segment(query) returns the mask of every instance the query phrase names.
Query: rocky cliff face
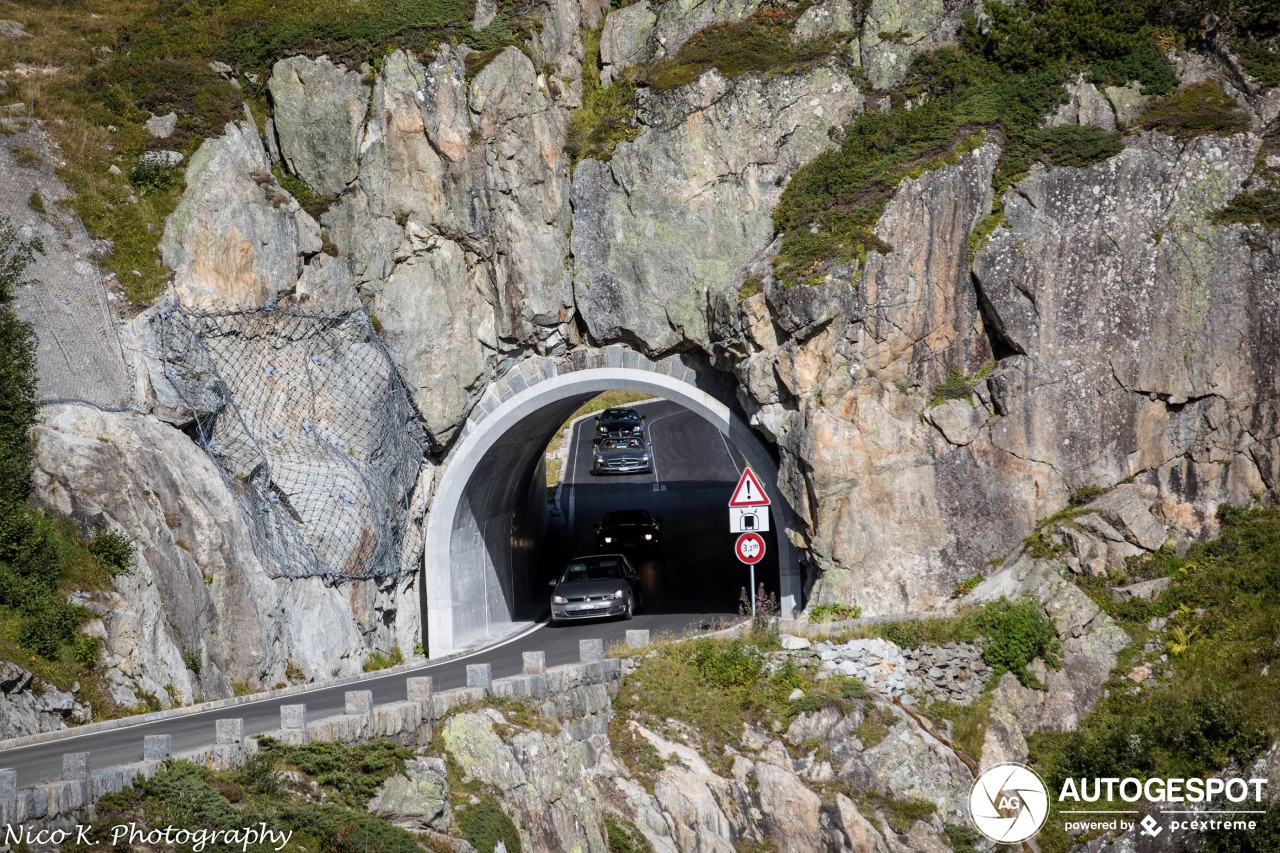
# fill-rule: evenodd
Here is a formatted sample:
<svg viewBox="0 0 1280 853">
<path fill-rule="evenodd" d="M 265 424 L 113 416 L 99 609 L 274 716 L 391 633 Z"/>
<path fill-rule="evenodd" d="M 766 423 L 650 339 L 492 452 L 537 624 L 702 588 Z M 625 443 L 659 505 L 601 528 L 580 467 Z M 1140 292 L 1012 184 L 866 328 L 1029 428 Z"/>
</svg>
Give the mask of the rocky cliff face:
<svg viewBox="0 0 1280 853">
<path fill-rule="evenodd" d="M 631 65 L 670 56 L 701 27 L 751 15 L 755 2 L 642 2 L 615 10 L 584 0 L 548 4 L 542 28 L 523 49 L 507 48 L 468 72 L 467 49 L 445 44 L 429 57 L 390 53 L 375 71 L 302 56 L 279 61 L 269 82 L 273 112 L 260 134 L 256 120 L 233 123 L 192 158 L 183 201 L 168 223 L 162 245 L 179 299 L 195 309 L 253 308 L 272 302 L 324 313 L 370 311 L 422 417 L 434 451 L 448 445 L 490 382 L 526 355 L 622 341 L 649 354 L 699 350 L 735 380 L 754 426 L 778 446 L 784 493 L 799 522 L 787 535 L 805 552 L 811 600 L 856 602 L 870 615 L 939 606 L 961 580 L 986 573 L 1080 486 L 1113 487 L 1131 478 L 1154 489 L 1154 516 L 1138 542 L 1097 534 L 1118 552 L 1211 533 L 1218 501 L 1275 500 L 1280 481 L 1277 237 L 1260 227 L 1216 224 L 1213 215 L 1275 158 L 1258 153 L 1275 104 L 1231 87 L 1252 116 L 1255 132 L 1179 140 L 1153 132 L 1129 133 L 1120 154 L 1087 168 L 1037 168 L 1002 194 L 998 226 L 990 229 L 998 139 L 901 183 L 874 228 L 885 246 L 814 286 L 779 287 L 768 263 L 778 246 L 770 216 L 790 175 L 832 144 L 833 133 L 901 79 L 912 56 L 953 39 L 966 4 L 886 0 L 813 3 L 796 25 L 797 37 L 855 35 L 839 60 L 797 72 L 727 78 L 713 69 L 668 92 L 639 90 L 634 140 L 619 144 L 610 161 L 571 162 L 565 148 L 571 111 L 582 103 L 583 31 L 599 28 L 604 81 Z M 125 331 L 141 415 L 108 416 L 82 408 L 50 409 L 40 433 L 40 500 L 86 519 L 112 521 L 141 542 L 142 564 L 106 621 L 114 669 L 136 686 L 173 684 L 179 699 L 225 692 L 236 679 L 275 680 L 291 660 L 312 676 L 351 669 L 368 647 L 412 649 L 418 611 L 413 583 L 275 583 L 258 565 L 227 488 L 175 425 L 187 419 L 156 363 L 146 314 Z M 1141 98 L 1130 86 L 1099 91 L 1080 81 L 1051 121 L 1125 127 Z M 271 174 L 273 164 L 334 200 L 318 218 L 307 214 Z M 1181 57 L 1183 77 L 1230 76 L 1213 57 Z M 419 520 L 430 496 L 431 461 L 413 498 Z M 204 661 L 198 674 L 181 662 L 187 654 Z M 960 392 L 934 393 L 952 379 Z"/>
</svg>

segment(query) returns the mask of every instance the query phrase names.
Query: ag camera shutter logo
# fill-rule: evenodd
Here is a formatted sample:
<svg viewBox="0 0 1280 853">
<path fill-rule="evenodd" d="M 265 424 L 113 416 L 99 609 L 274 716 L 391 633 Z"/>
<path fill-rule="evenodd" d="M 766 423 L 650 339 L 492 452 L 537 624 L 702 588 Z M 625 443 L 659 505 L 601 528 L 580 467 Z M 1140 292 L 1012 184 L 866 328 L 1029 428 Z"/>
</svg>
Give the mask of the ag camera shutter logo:
<svg viewBox="0 0 1280 853">
<path fill-rule="evenodd" d="M 969 801 L 970 816 L 977 829 L 990 840 L 1000 843 L 1017 843 L 1032 837 L 1041 829 L 1048 815 L 1049 799 L 1046 785 L 1034 771 L 1024 765 L 1013 763 L 1004 763 L 989 768 L 977 778 L 971 790 Z"/>
</svg>

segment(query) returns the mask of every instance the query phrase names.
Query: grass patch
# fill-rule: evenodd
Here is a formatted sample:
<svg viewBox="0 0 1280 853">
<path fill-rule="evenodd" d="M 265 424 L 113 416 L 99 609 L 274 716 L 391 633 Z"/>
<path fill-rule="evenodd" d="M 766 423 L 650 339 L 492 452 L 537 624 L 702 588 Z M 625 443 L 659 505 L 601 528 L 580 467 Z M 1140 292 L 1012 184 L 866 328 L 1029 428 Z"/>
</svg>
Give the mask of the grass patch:
<svg viewBox="0 0 1280 853">
<path fill-rule="evenodd" d="M 574 163 L 586 158 L 608 160 L 617 144 L 635 139 L 641 129 L 634 119 L 635 99 L 635 82 L 625 74 L 607 87 L 601 82 L 599 51 L 601 28 L 583 32 L 584 59 L 582 67 L 583 105 L 571 114 L 566 148 Z"/>
<path fill-rule="evenodd" d="M 988 681 L 988 687 L 979 698 L 967 705 L 948 702 L 932 702 L 924 709 L 926 714 L 937 721 L 950 721 L 952 725 L 951 736 L 952 745 L 976 762 L 981 759 L 986 730 L 990 720 L 990 712 L 992 704 L 992 694 L 996 680 Z"/>
<path fill-rule="evenodd" d="M 1154 616 L 1168 620 L 1160 640 L 1177 642 L 1177 628 L 1187 640 L 1183 653 L 1170 656 L 1167 664 L 1151 663 L 1157 676 L 1140 688 L 1122 677 L 1132 659 L 1117 668 L 1103 697 L 1074 733 L 1041 733 L 1030 738 L 1031 756 L 1052 789 L 1070 776 L 1131 775 L 1140 778 L 1210 776 L 1232 763 L 1242 767 L 1280 735 L 1280 681 L 1261 674 L 1280 663 L 1280 650 L 1274 640 L 1280 633 L 1280 510 L 1221 508 L 1222 535 L 1216 540 L 1194 545 L 1182 559 L 1165 550 L 1132 567 L 1135 575 L 1174 578 L 1158 600 L 1116 603 L 1098 581 L 1084 584 L 1085 590 L 1136 638 L 1147 639 L 1146 623 Z M 1046 848 L 1046 853 L 1067 849 L 1063 845 Z"/>
<path fill-rule="evenodd" d="M 380 651 L 372 651 L 363 665 L 363 672 L 374 672 L 400 665 L 404 663 L 404 656 L 397 643 L 392 648 L 389 654 L 385 654 Z"/>
<path fill-rule="evenodd" d="M 921 800 L 898 799 L 874 792 L 869 792 L 858 796 L 863 803 L 876 809 L 882 816 L 888 827 L 896 834 L 903 835 L 909 831 L 916 821 L 929 820 L 936 812 L 935 804 Z"/>
<path fill-rule="evenodd" d="M 656 749 L 635 735 L 628 722 L 634 721 L 670 740 L 693 747 L 718 772 L 727 773 L 731 763 L 725 747 L 741 748 L 744 724 L 785 729 L 797 715 L 836 706 L 848 711 L 867 697 L 866 687 L 854 679 L 836 678 L 817 682 L 814 669 L 786 661 L 779 665 L 766 662 L 766 656 L 759 648 L 744 641 L 703 638 L 659 646 L 656 655 L 643 659 L 635 672 L 625 678 L 614 701 L 615 716 L 609 727 L 614 749 L 632 771 L 649 784 L 663 762 Z M 788 698 L 798 688 L 805 694 L 795 702 Z"/>
<path fill-rule="evenodd" d="M 828 57 L 840 40 L 824 38 L 794 43 L 791 39 L 792 28 L 801 11 L 801 7 L 783 8 L 769 6 L 760 9 L 741 21 L 714 24 L 701 30 L 690 38 L 673 57 L 652 63 L 642 71 L 644 82 L 660 91 L 691 83 L 712 66 L 728 79 L 751 73 L 793 73 Z"/>
<path fill-rule="evenodd" d="M 95 808 L 97 817 L 88 836 L 97 839 L 110 837 L 110 827 L 135 822 L 142 826 L 174 826 L 196 831 L 240 828 L 264 823 L 276 832 L 292 831 L 290 848 L 319 853 L 422 853 L 411 833 L 365 812 L 363 806 L 386 778 L 403 769 L 403 761 L 414 752 L 385 742 L 348 747 L 325 743 L 291 748 L 267 739 L 262 750 L 237 769 L 220 773 L 183 761 L 170 761 L 152 779 L 137 778 L 131 788 L 104 797 Z M 69 853 L 90 853 L 94 845 L 63 845 Z M 280 771 L 288 769 L 304 774 L 299 782 L 286 781 Z M 252 849 L 266 851 L 271 847 L 264 843 Z"/>
<path fill-rule="evenodd" d="M 814 606 L 810 610 L 808 616 L 808 622 L 815 623 L 841 621 L 856 619 L 861 616 L 861 608 L 857 605 L 851 605 L 836 603 L 828 603 Z"/>
<path fill-rule="evenodd" d="M 1158 130 L 1181 138 L 1188 138 L 1208 134 L 1229 135 L 1248 131 L 1250 126 L 1248 116 L 1240 110 L 1235 101 L 1224 91 L 1220 82 L 1213 80 L 1187 85 L 1149 104 L 1137 121 L 1141 128 Z"/>
</svg>

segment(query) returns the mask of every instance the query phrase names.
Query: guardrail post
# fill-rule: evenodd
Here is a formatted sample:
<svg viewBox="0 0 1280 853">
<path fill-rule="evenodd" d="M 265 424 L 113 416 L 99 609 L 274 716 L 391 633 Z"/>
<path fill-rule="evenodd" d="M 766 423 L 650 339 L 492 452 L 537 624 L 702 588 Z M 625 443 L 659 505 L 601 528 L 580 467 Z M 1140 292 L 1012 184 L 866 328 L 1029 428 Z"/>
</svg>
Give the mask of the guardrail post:
<svg viewBox="0 0 1280 853">
<path fill-rule="evenodd" d="M 579 641 L 579 654 L 580 662 L 585 663 L 602 662 L 604 655 L 603 639 L 585 639 Z"/>
<path fill-rule="evenodd" d="M 239 746 L 244 744 L 244 721 L 241 717 L 231 719 L 220 719 L 215 722 L 216 745 L 223 746 Z"/>
<path fill-rule="evenodd" d="M 625 634 L 628 647 L 633 648 L 641 648 L 650 644 L 650 631 L 647 629 L 629 630 Z"/>
<path fill-rule="evenodd" d="M 64 780 L 88 781 L 91 771 L 90 752 L 77 752 L 75 753 L 64 753 L 62 757 L 62 775 Z"/>
<path fill-rule="evenodd" d="M 0 826 L 7 826 L 17 821 L 17 770 L 0 770 Z"/>
<path fill-rule="evenodd" d="M 484 664 L 469 664 L 466 668 L 466 686 L 469 688 L 480 688 L 488 690 L 492 682 L 491 665 L 486 663 Z"/>
<path fill-rule="evenodd" d="M 530 675 L 539 674 L 544 674 L 546 671 L 546 665 L 545 652 L 541 651 L 527 651 L 523 653 L 523 660 L 522 673 Z"/>
<path fill-rule="evenodd" d="M 168 734 L 143 736 L 143 761 L 159 761 L 171 757 L 172 751 L 172 736 Z"/>
<path fill-rule="evenodd" d="M 364 690 L 362 691 L 347 691 L 344 695 L 344 713 L 349 715 L 361 717 L 359 737 L 367 737 L 373 734 L 373 698 L 372 691 Z"/>
<path fill-rule="evenodd" d="M 430 705 L 433 692 L 433 679 L 429 677 L 410 677 L 406 681 L 407 700 L 418 703 L 424 710 L 423 718 L 425 719 Z"/>
<path fill-rule="evenodd" d="M 298 732 L 296 736 L 290 735 L 288 739 L 291 744 L 295 741 L 304 744 L 308 742 L 307 729 L 307 706 L 303 703 L 293 705 L 282 705 L 280 709 L 281 723 L 281 729 L 286 732 Z"/>
</svg>

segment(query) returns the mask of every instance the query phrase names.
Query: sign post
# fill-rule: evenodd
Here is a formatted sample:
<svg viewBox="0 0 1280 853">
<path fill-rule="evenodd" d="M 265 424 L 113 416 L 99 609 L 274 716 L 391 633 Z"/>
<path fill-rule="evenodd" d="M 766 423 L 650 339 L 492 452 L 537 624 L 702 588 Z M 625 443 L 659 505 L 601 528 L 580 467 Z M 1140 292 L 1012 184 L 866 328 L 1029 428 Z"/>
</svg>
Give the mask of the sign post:
<svg viewBox="0 0 1280 853">
<path fill-rule="evenodd" d="M 735 556 L 750 568 L 750 581 L 749 594 L 752 616 L 756 615 L 755 565 L 763 559 L 766 549 L 765 541 L 760 533 L 769 531 L 769 498 L 751 468 L 745 468 L 729 502 L 730 522 L 730 532 L 739 534 L 734 547 Z"/>
</svg>

